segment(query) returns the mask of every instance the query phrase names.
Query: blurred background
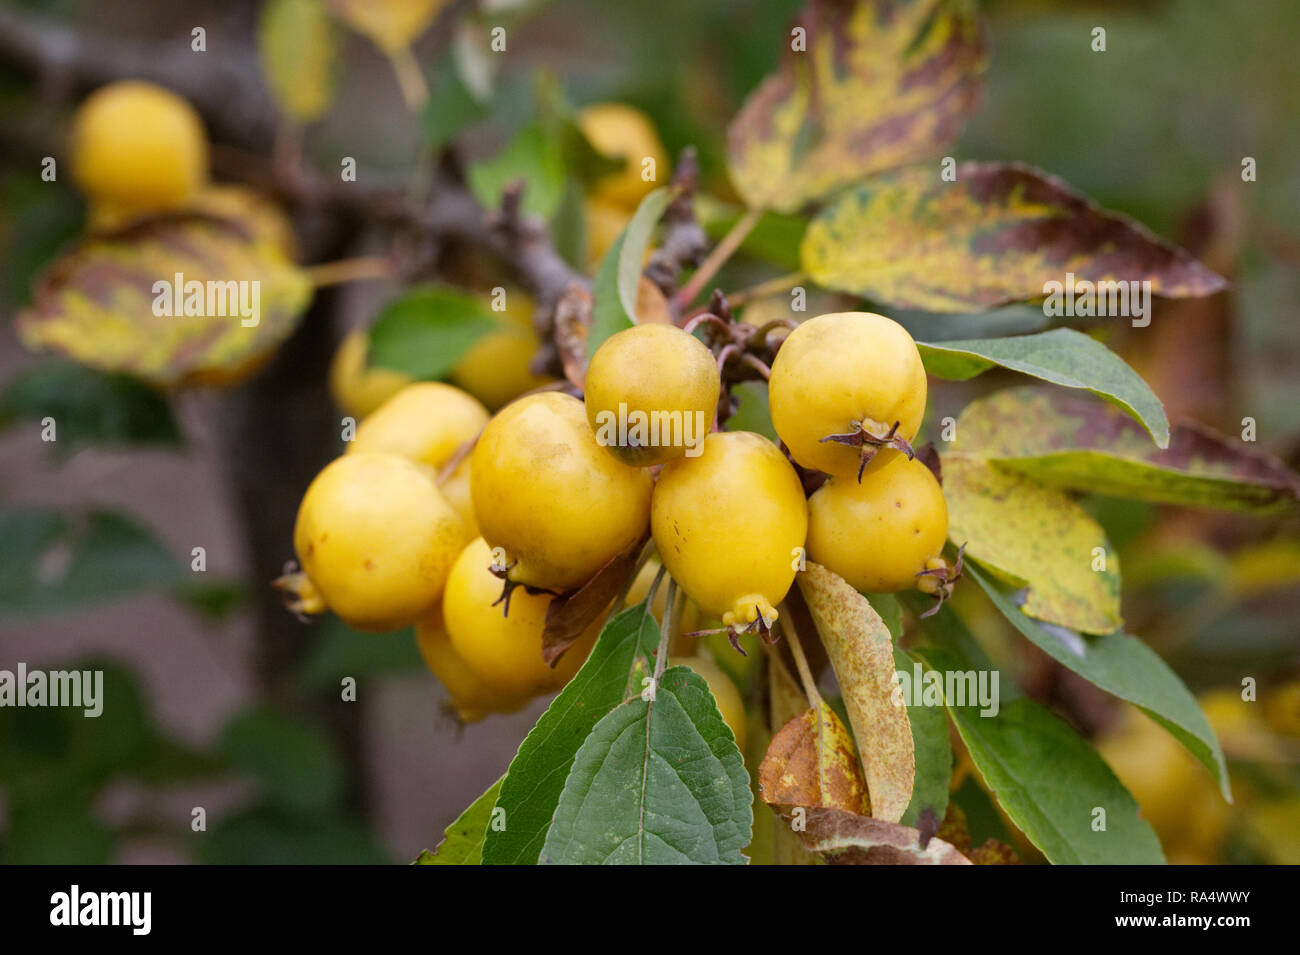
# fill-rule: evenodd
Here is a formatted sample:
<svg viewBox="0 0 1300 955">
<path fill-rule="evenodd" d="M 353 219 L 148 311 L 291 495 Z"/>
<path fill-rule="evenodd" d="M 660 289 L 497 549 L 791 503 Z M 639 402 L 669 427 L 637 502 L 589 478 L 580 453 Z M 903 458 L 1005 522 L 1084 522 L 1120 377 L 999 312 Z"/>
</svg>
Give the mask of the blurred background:
<svg viewBox="0 0 1300 955">
<path fill-rule="evenodd" d="M 59 155 L 85 82 L 34 69 L 20 25 L 36 22 L 84 32 L 105 61 L 130 50 L 187 51 L 192 27 L 202 25 L 220 69 L 256 72 L 255 35 L 261 4 L 250 1 L 0 2 L 0 393 L 0 668 L 104 667 L 107 701 L 101 719 L 83 719 L 78 711 L 0 709 L 0 860 L 18 862 L 408 862 L 500 775 L 545 704 L 459 727 L 408 634 L 360 636 L 332 619 L 304 625 L 283 609 L 268 584 L 292 555 L 293 512 L 311 476 L 340 450 L 339 415 L 326 386 L 328 363 L 346 330 L 369 321 L 397 288 L 376 280 L 321 291 L 297 332 L 260 373 L 232 390 L 187 389 L 169 399 L 178 432 L 149 446 L 46 445 L 13 385 L 39 361 L 20 346 L 8 321 L 28 301 L 38 269 L 83 229 L 85 209 L 67 181 L 42 182 L 40 157 Z M 1040 167 L 1179 243 L 1234 283 L 1227 294 L 1160 305 L 1151 329 L 1103 332 L 1163 399 L 1171 418 L 1189 416 L 1231 434 L 1253 417 L 1261 446 L 1300 466 L 1300 123 L 1300 72 L 1294 52 L 1296 9 L 1292 0 L 1059 3 L 1006 0 L 983 4 L 993 45 L 984 104 L 953 151 L 958 158 L 1017 159 Z M 1127 627 L 1163 654 L 1205 702 L 1230 760 L 1237 805 L 1217 801 L 1209 775 L 1170 738 L 1013 641 L 973 587 L 958 602 L 991 642 L 1003 641 L 1027 687 L 1096 739 L 1159 832 L 1171 861 L 1300 861 L 1300 532 L 1291 524 L 1096 499 L 1089 504 L 1121 552 Z M 708 193 L 727 201 L 723 148 L 726 125 L 745 95 L 775 66 L 796 1 L 661 0 L 653 5 L 560 0 L 515 6 L 491 110 L 465 127 L 464 153 L 486 157 L 531 117 L 539 74 L 557 81 L 572 104 L 619 100 L 649 115 L 671 156 L 694 144 Z M 413 122 L 387 62 L 364 38 L 342 34 L 342 83 L 334 107 L 305 133 L 307 159 L 329 171 L 347 154 L 370 174 L 401 184 L 440 138 L 440 83 L 451 83 L 446 38 L 436 25 L 414 47 L 436 107 Z M 1013 308 L 978 317 L 906 318 L 914 333 L 934 340 L 1045 327 L 1041 309 Z M 296 222 L 306 263 L 365 253 L 367 236 Z M 211 127 L 216 178 L 240 174 L 230 138 L 272 149 L 270 131 Z M 931 418 L 958 410 L 975 392 L 1012 381 L 991 375 L 937 392 Z M 1243 677 L 1296 688 L 1264 713 L 1238 704 Z M 357 702 L 338 705 L 339 680 L 357 678 Z M 1241 161 L 1253 156 L 1258 180 L 1241 189 Z M 205 548 L 207 571 L 190 573 L 192 548 Z M 1107 28 L 1107 51 L 1091 50 L 1093 27 Z M 207 832 L 191 830 L 193 808 L 206 809 Z M 73 562 L 42 544 L 66 539 Z"/>
</svg>

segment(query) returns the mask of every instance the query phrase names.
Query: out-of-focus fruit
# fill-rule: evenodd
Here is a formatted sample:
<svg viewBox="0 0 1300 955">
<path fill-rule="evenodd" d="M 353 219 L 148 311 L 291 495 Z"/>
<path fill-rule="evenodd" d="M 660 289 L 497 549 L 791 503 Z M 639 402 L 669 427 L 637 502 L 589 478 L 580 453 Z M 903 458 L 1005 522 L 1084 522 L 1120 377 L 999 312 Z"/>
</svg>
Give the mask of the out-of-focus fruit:
<svg viewBox="0 0 1300 955">
<path fill-rule="evenodd" d="M 332 359 L 329 371 L 329 387 L 333 400 L 345 413 L 359 419 L 364 418 L 412 382 L 410 376 L 395 370 L 367 365 L 369 338 L 367 330 L 356 328 L 346 334 Z"/>
<path fill-rule="evenodd" d="M 596 150 L 607 156 L 624 160 L 624 167 L 599 179 L 591 188 L 592 196 L 632 210 L 649 191 L 669 180 L 669 166 L 665 149 L 649 117 L 639 109 L 620 103 L 597 103 L 585 107 L 579 112 L 578 121 L 584 135 Z M 646 159 L 653 160 L 655 179 L 648 181 L 642 177 Z"/>
<path fill-rule="evenodd" d="M 347 446 L 347 453 L 379 451 L 397 454 L 436 469 L 441 468 L 464 445 L 477 437 L 489 420 L 489 413 L 474 397 L 456 387 L 440 382 L 416 382 L 400 390 L 364 419 L 357 427 L 354 439 Z"/>
<path fill-rule="evenodd" d="M 74 118 L 71 147 L 73 179 L 94 205 L 101 204 L 119 217 L 181 207 L 193 199 L 208 177 L 208 142 L 199 114 L 186 100 L 163 88 L 144 81 L 118 81 L 97 89 L 80 105 Z"/>
</svg>

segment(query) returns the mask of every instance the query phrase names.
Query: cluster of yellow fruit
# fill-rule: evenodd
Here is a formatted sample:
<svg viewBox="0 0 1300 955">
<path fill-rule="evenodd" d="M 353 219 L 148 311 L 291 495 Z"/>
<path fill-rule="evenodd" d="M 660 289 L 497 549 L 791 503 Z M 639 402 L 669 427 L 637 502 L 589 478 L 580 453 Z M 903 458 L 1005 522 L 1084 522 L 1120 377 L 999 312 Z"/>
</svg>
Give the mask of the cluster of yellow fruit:
<svg viewBox="0 0 1300 955">
<path fill-rule="evenodd" d="M 879 315 L 845 312 L 808 320 L 788 336 L 771 370 L 771 407 L 776 427 L 796 462 L 832 475 L 809 501 L 799 473 L 774 442 L 752 432 L 710 431 L 722 387 L 717 359 L 701 341 L 676 325 L 639 325 L 610 336 L 591 357 L 584 400 L 557 390 L 533 392 L 491 415 L 473 396 L 444 383 L 409 384 L 361 422 L 345 454 L 325 468 L 308 489 L 299 511 L 294 543 L 303 571 L 282 581 L 302 612 L 330 609 L 358 629 L 384 631 L 416 624 L 421 648 L 464 718 L 517 708 L 533 696 L 558 689 L 580 666 L 598 634 L 599 620 L 551 668 L 542 661 L 542 634 L 550 602 L 584 585 L 617 556 L 634 551 L 650 534 L 664 567 L 688 598 L 694 619 L 715 618 L 732 636 L 769 630 L 808 552 L 863 591 L 893 591 L 923 582 L 947 585 L 941 556 L 947 525 L 943 496 L 930 470 L 901 451 L 915 435 L 924 409 L 926 381 L 917 349 L 901 326 Z M 846 434 L 868 437 L 856 444 L 821 439 Z"/>
</svg>

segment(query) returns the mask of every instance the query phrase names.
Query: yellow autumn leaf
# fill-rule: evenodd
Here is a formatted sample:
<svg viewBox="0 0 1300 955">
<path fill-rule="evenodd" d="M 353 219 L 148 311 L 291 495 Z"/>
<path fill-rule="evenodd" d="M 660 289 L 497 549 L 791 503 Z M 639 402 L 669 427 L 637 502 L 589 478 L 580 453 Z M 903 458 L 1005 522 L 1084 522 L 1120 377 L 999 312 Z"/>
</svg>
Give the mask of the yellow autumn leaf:
<svg viewBox="0 0 1300 955">
<path fill-rule="evenodd" d="M 948 507 L 950 541 L 967 546 L 964 553 L 1013 586 L 1029 588 L 1021 611 L 1039 620 L 1089 634 L 1111 633 L 1122 625 L 1119 601 L 1119 562 L 1100 525 L 1071 497 L 976 457 L 953 453 L 943 455 L 944 492 Z"/>
<path fill-rule="evenodd" d="M 862 815 L 869 812 L 867 789 L 860 769 L 852 736 L 828 705 L 819 700 L 819 705 L 806 710 L 789 721 L 774 735 L 759 769 L 759 781 L 762 798 L 770 805 L 796 807 L 832 807 Z"/>
<path fill-rule="evenodd" d="M 905 705 L 896 705 L 894 648 L 887 626 L 862 595 L 834 573 L 811 561 L 797 580 L 835 672 L 855 736 L 870 796 L 871 816 L 897 824 L 910 803 L 915 776 L 915 758 L 911 729 Z"/>
<path fill-rule="evenodd" d="M 391 55 L 406 48 L 432 24 L 449 0 L 332 0 L 332 9 L 348 26 L 369 39 L 387 54 Z"/>
<path fill-rule="evenodd" d="M 748 206 L 791 212 L 865 176 L 934 155 L 954 139 L 978 100 L 986 58 L 982 29 L 971 0 L 925 0 L 884 4 L 868 0 L 809 0 L 787 38 L 789 48 L 781 67 L 750 95 L 728 129 L 728 164 L 735 187 Z"/>
<path fill-rule="evenodd" d="M 195 382 L 230 383 L 254 368 L 290 334 L 313 296 L 311 280 L 285 253 L 282 236 L 277 236 L 265 217 L 253 224 L 192 212 L 146 219 L 112 234 L 88 236 L 53 262 L 43 273 L 30 306 L 17 317 L 18 336 L 29 349 L 57 351 L 81 363 L 101 370 L 128 373 L 166 388 Z"/>
<path fill-rule="evenodd" d="M 263 9 L 258 31 L 258 47 L 261 64 L 269 86 L 280 109 L 299 122 L 310 122 L 320 117 L 329 107 L 334 97 L 334 75 L 337 47 L 334 29 L 321 0 L 271 0 Z"/>
<path fill-rule="evenodd" d="M 760 764 L 777 732 L 807 709 L 808 702 L 797 681 L 775 653 L 768 656 L 768 727 L 767 740 L 760 750 L 750 750 L 759 754 L 754 758 Z M 771 829 L 771 852 L 774 865 L 816 865 L 821 861 L 819 856 L 805 848 L 800 838 L 775 811 L 755 814 L 756 829 L 760 819 Z"/>
</svg>

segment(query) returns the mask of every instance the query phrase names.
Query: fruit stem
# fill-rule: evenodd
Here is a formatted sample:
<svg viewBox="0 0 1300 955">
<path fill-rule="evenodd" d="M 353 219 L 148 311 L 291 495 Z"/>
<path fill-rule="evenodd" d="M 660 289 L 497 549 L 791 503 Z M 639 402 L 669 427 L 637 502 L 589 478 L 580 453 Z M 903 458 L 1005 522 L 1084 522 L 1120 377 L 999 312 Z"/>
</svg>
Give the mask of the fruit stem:
<svg viewBox="0 0 1300 955">
<path fill-rule="evenodd" d="M 422 109 L 428 97 L 427 83 L 408 45 L 397 49 L 389 52 L 389 59 L 393 67 L 404 101 L 411 112 L 416 112 Z"/>
<path fill-rule="evenodd" d="M 731 332 L 730 325 L 717 315 L 706 311 L 694 316 L 683 326 L 683 330 L 692 335 L 696 328 L 703 324 L 708 324 L 718 328 L 725 334 L 729 336 Z"/>
<path fill-rule="evenodd" d="M 641 551 L 631 572 L 622 587 L 612 606 L 609 616 L 615 616 L 624 609 L 627 596 L 642 568 L 656 552 L 654 542 L 650 539 Z M 655 595 L 665 573 L 666 568 L 661 566 L 647 591 L 648 606 L 652 606 Z"/>
<path fill-rule="evenodd" d="M 704 287 L 730 258 L 757 224 L 762 215 L 762 209 L 749 209 L 733 226 L 714 248 L 687 282 L 673 295 L 672 304 L 675 311 L 682 311 L 694 300 Z"/>
<path fill-rule="evenodd" d="M 677 582 L 670 577 L 666 597 L 660 639 L 657 651 L 653 679 L 657 686 L 667 665 L 668 652 L 675 623 L 673 609 L 677 601 Z"/>
<path fill-rule="evenodd" d="M 742 306 L 754 300 L 767 297 L 790 290 L 806 280 L 807 276 L 802 271 L 796 271 L 754 285 L 748 288 L 732 293 L 729 297 L 730 304 L 734 307 Z"/>
<path fill-rule="evenodd" d="M 305 269 L 308 278 L 316 288 L 345 283 L 358 280 L 392 278 L 395 274 L 391 260 L 382 256 L 365 256 L 318 264 Z"/>
<path fill-rule="evenodd" d="M 820 714 L 823 702 L 810 669 L 795 627 L 791 624 L 787 626 L 785 622 L 792 620 L 787 607 L 783 605 L 780 611 L 780 618 L 783 622 L 782 627 L 788 640 L 804 692 L 813 708 Z"/>
<path fill-rule="evenodd" d="M 742 362 L 749 365 L 757 370 L 764 380 L 769 380 L 771 375 L 771 369 L 768 365 L 751 353 L 745 353 L 742 357 Z"/>
</svg>

